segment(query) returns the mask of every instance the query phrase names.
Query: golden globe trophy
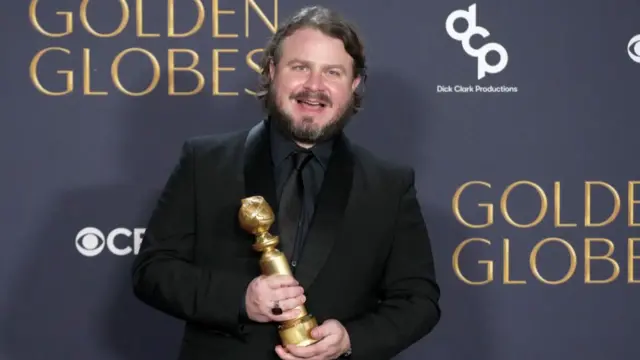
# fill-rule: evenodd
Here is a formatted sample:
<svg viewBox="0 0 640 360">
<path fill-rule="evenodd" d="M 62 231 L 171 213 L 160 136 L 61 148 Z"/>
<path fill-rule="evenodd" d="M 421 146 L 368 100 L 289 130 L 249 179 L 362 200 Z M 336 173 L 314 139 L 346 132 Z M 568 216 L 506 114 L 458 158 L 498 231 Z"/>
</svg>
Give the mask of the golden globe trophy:
<svg viewBox="0 0 640 360">
<path fill-rule="evenodd" d="M 272 235 L 268 231 L 274 222 L 275 217 L 272 209 L 262 196 L 254 196 L 241 199 L 241 206 L 238 215 L 240 226 L 246 231 L 254 235 L 256 240 L 252 247 L 255 251 L 263 252 L 259 262 L 262 274 L 267 276 L 276 274 L 283 275 L 293 275 L 285 255 L 276 248 L 279 242 L 279 237 Z M 297 307 L 300 313 L 297 318 L 282 322 L 278 327 L 279 335 L 284 346 L 291 344 L 299 346 L 308 346 L 318 341 L 310 335 L 311 330 L 318 326 L 315 318 L 308 313 L 303 304 Z"/>
</svg>

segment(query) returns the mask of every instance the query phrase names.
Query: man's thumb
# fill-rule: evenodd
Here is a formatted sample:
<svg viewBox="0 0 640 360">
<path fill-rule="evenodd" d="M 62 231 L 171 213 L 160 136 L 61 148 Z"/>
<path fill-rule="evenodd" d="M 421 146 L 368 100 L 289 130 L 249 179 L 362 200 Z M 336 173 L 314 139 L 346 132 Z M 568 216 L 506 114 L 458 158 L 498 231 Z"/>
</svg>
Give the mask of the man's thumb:
<svg viewBox="0 0 640 360">
<path fill-rule="evenodd" d="M 320 326 L 319 326 L 311 330 L 311 336 L 315 339 L 320 339 L 324 337 L 325 333 L 324 328 Z"/>
</svg>

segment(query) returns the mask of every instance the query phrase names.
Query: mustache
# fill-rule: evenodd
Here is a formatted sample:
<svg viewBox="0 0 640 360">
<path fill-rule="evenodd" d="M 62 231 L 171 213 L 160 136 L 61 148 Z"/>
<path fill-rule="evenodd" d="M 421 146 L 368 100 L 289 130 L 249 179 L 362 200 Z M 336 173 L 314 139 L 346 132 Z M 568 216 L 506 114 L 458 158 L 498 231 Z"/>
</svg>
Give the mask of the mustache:
<svg viewBox="0 0 640 360">
<path fill-rule="evenodd" d="M 328 95 L 323 92 L 317 92 L 306 90 L 302 91 L 291 95 L 290 98 L 297 101 L 315 101 L 327 106 L 331 106 L 332 102 Z"/>
</svg>

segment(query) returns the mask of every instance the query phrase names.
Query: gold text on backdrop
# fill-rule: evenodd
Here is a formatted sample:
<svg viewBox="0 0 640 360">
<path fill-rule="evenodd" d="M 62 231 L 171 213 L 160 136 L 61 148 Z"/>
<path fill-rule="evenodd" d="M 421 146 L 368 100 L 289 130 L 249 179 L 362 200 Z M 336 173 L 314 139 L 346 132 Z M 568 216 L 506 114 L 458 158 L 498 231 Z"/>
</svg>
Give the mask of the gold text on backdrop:
<svg viewBox="0 0 640 360">
<path fill-rule="evenodd" d="M 526 242 L 526 235 L 519 241 L 512 242 L 510 238 L 504 236 L 499 251 L 491 240 L 477 236 L 467 238 L 456 246 L 452 258 L 453 270 L 459 279 L 468 285 L 484 285 L 494 282 L 497 258 L 502 258 L 502 284 L 528 284 L 525 279 L 513 280 L 512 256 L 516 256 L 518 260 L 522 260 L 522 253 L 526 251 L 529 271 L 536 280 L 544 284 L 557 285 L 566 283 L 573 278 L 577 270 L 579 259 L 583 262 L 584 284 L 607 284 L 613 282 L 619 278 L 621 270 L 620 263 L 626 263 L 627 271 L 626 281 L 630 284 L 640 284 L 640 279 L 635 273 L 635 261 L 640 259 L 640 249 L 636 249 L 636 243 L 640 243 L 640 237 L 627 237 L 623 251 L 616 252 L 615 242 L 599 233 L 586 237 L 582 233 L 580 242 L 574 243 L 560 237 L 547 236 L 533 244 Z M 640 227 L 640 223 L 635 217 L 635 206 L 640 204 L 640 197 L 637 193 L 636 186 L 640 185 L 640 181 L 628 181 L 626 188 L 626 196 L 620 196 L 621 191 L 605 181 L 584 181 L 581 221 L 568 221 L 561 214 L 561 183 L 557 181 L 553 182 L 553 195 L 549 196 L 542 186 L 532 181 L 521 180 L 511 183 L 502 190 L 496 193 L 490 183 L 483 181 L 468 181 L 457 188 L 452 199 L 452 211 L 457 221 L 465 227 L 471 229 L 486 229 L 496 224 L 495 214 L 501 214 L 500 220 L 522 231 L 531 229 L 542 224 L 548 216 L 551 200 L 553 215 L 553 228 L 565 228 L 564 235 L 573 228 L 594 229 L 613 225 L 621 213 L 621 209 L 626 208 L 625 225 L 629 228 Z M 550 248 L 554 251 L 566 252 L 568 260 L 567 271 L 552 280 L 542 274 L 543 262 L 538 261 L 542 248 Z M 482 257 L 477 263 L 484 266 L 482 280 L 472 280 L 463 272 L 461 258 L 465 250 L 475 258 Z M 532 195 L 536 198 L 535 203 L 521 201 L 522 206 L 510 208 L 510 200 L 519 189 L 518 195 Z M 464 211 L 464 204 L 469 204 L 463 195 L 471 198 L 492 196 L 497 197 L 499 201 L 471 201 L 474 209 Z M 532 208 L 536 210 L 534 218 L 528 221 L 515 221 L 519 210 L 528 214 Z M 482 221 L 472 222 L 463 213 L 478 215 L 477 208 L 481 209 Z M 596 275 L 593 265 L 595 261 L 601 261 Z M 602 266 L 605 262 L 608 266 L 605 275 Z M 576 248 L 583 248 L 582 255 L 578 255 Z M 609 198 L 609 203 L 602 199 L 603 195 Z M 618 253 L 625 253 L 623 259 Z M 593 201 L 596 193 L 598 201 Z M 516 265 L 523 262 L 515 260 Z M 514 245 L 519 251 L 513 251 Z M 609 207 L 600 206 L 607 203 Z M 598 214 L 597 220 L 594 214 Z"/>
<path fill-rule="evenodd" d="M 260 20 L 272 34 L 276 31 L 278 22 L 278 0 L 269 0 L 273 15 L 270 21 L 264 10 L 264 0 L 259 6 L 257 0 L 246 0 L 237 3 L 243 5 L 243 10 L 220 9 L 219 0 L 212 0 L 209 12 L 201 0 L 192 0 L 188 2 L 180 2 L 179 12 L 192 11 L 195 19 L 193 24 L 176 24 L 175 15 L 176 11 L 175 0 L 168 0 L 167 6 L 161 6 L 167 10 L 166 30 L 160 31 L 144 22 L 144 5 L 156 6 L 142 0 L 135 0 L 135 19 L 132 19 L 131 10 L 126 0 L 121 0 L 109 6 L 117 6 L 120 11 L 120 18 L 114 20 L 114 29 L 110 31 L 98 30 L 91 24 L 89 7 L 92 2 L 88 0 L 81 0 L 77 14 L 71 11 L 56 11 L 55 16 L 62 21 L 56 26 L 51 24 L 45 29 L 44 24 L 52 21 L 42 21 L 42 15 L 38 10 L 40 0 L 31 0 L 29 11 L 29 19 L 34 28 L 45 37 L 56 39 L 73 36 L 77 31 L 73 26 L 76 15 L 84 31 L 95 38 L 112 39 L 124 34 L 131 24 L 135 22 L 135 35 L 139 38 L 184 38 L 193 36 L 205 30 L 204 25 L 207 18 L 211 20 L 210 36 L 215 39 L 230 39 L 221 41 L 234 42 L 228 47 L 207 50 L 206 55 L 189 48 L 168 48 L 163 56 L 157 55 L 146 49 L 139 47 L 131 47 L 115 52 L 110 52 L 102 47 L 91 48 L 85 47 L 80 51 L 61 46 L 51 46 L 37 51 L 31 61 L 29 69 L 30 79 L 37 90 L 48 96 L 63 96 L 76 92 L 77 73 L 82 75 L 82 94 L 90 96 L 105 96 L 110 94 L 109 90 L 93 88 L 92 81 L 93 76 L 109 76 L 114 88 L 123 94 L 130 96 L 144 96 L 156 90 L 162 75 L 162 69 L 166 68 L 167 84 L 167 94 L 185 96 L 198 94 L 204 89 L 207 77 L 210 81 L 210 94 L 214 96 L 237 96 L 240 92 L 222 90 L 221 72 L 236 72 L 236 66 L 222 65 L 222 63 L 231 64 L 246 63 L 247 67 L 255 72 L 260 73 L 256 55 L 262 52 L 262 48 L 252 49 L 242 56 L 238 56 L 240 34 L 221 30 L 221 17 L 226 16 L 225 21 L 243 21 L 244 37 L 249 39 L 252 14 Z M 143 89 L 134 90 L 125 88 L 122 79 L 122 62 L 125 57 L 144 62 L 151 71 L 147 84 Z M 43 84 L 40 67 L 44 61 L 49 60 L 47 64 L 72 63 L 77 61 L 77 56 L 82 59 L 82 71 L 75 70 L 69 65 L 65 68 L 58 68 L 53 71 L 62 77 L 62 84 Z M 179 72 L 186 73 L 196 79 L 197 85 L 191 89 L 179 91 L 175 75 Z M 110 66 L 106 69 L 97 69 L 92 66 L 92 59 L 110 57 Z M 187 59 L 187 65 L 177 65 L 178 54 Z M 201 58 L 206 57 L 211 66 L 201 65 Z M 255 95 L 254 91 L 243 89 L 246 94 Z M 139 73 L 140 66 L 136 66 L 136 73 Z M 46 66 L 46 71 L 50 71 L 50 66 Z M 204 76 L 210 72 L 211 76 Z"/>
</svg>

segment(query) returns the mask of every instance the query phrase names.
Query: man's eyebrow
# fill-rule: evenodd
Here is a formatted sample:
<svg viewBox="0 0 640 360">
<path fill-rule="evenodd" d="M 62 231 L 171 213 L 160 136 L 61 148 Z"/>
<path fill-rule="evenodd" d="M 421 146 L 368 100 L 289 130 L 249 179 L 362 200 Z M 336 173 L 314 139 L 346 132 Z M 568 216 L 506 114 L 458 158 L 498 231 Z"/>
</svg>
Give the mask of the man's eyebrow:
<svg viewBox="0 0 640 360">
<path fill-rule="evenodd" d="M 297 58 L 294 58 L 290 60 L 285 64 L 290 65 L 295 63 L 299 63 L 309 65 L 310 62 L 308 61 Z M 345 72 L 346 72 L 346 69 L 344 65 L 340 64 L 329 64 L 331 65 L 326 65 L 322 67 L 325 68 L 337 68 Z"/>
</svg>

